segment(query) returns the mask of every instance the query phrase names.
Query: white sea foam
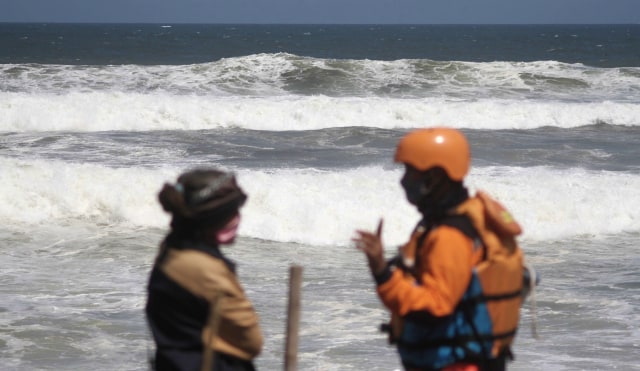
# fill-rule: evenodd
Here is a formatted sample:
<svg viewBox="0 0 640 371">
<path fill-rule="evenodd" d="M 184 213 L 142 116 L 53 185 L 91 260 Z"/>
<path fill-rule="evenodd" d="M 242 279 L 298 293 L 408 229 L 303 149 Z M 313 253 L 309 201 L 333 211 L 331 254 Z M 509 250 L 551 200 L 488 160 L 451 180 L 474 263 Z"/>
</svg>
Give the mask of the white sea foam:
<svg viewBox="0 0 640 371">
<path fill-rule="evenodd" d="M 384 236 L 389 245 L 402 243 L 420 216 L 406 201 L 399 184 L 400 170 L 386 170 L 379 167 L 366 167 L 351 170 L 331 171 L 304 170 L 238 171 L 239 181 L 249 195 L 249 201 L 243 210 L 244 219 L 240 229 L 240 235 L 268 240 L 319 245 L 348 245 L 355 228 L 374 229 L 380 217 L 385 219 Z M 71 224 L 84 222 L 96 225 L 120 225 L 127 228 L 144 227 L 166 228 L 169 218 L 159 206 L 155 196 L 164 182 L 173 181 L 180 169 L 109 168 L 90 164 L 72 164 L 39 160 L 0 159 L 0 205 L 0 218 L 6 224 Z M 640 216 L 640 201 L 636 196 L 640 183 L 640 175 L 577 169 L 490 167 L 473 169 L 467 182 L 471 190 L 482 189 L 488 191 L 505 204 L 525 228 L 524 240 L 550 240 L 580 235 L 597 236 L 628 231 L 637 233 Z"/>
<path fill-rule="evenodd" d="M 65 95 L 27 95 L 23 93 L 0 93 L 0 132 L 68 131 L 87 132 L 116 130 L 131 131 L 212 129 L 234 127 L 249 129 L 278 131 L 287 130 L 311 130 L 332 127 L 366 126 L 384 128 L 409 128 L 422 127 L 426 124 L 444 124 L 460 128 L 487 129 L 529 129 L 547 126 L 570 128 L 604 122 L 614 125 L 640 126 L 640 104 L 607 102 L 595 103 L 580 103 L 481 99 L 473 101 L 449 100 L 438 98 L 420 99 L 368 98 L 333 98 L 324 96 L 257 98 L 244 97 L 174 96 L 162 94 L 149 94 L 101 93 L 72 93 Z"/>
<path fill-rule="evenodd" d="M 120 65 L 98 66 L 42 65 L 0 65 L 0 91 L 19 91 L 33 94 L 46 93 L 63 94 L 71 92 L 165 92 L 178 95 L 194 94 L 227 96 L 232 95 L 269 96 L 295 94 L 309 95 L 322 94 L 341 96 L 371 96 L 388 95 L 418 97 L 469 97 L 489 95 L 506 98 L 575 99 L 594 101 L 607 100 L 632 102 L 640 89 L 640 76 L 636 67 L 618 68 L 600 68 L 550 61 L 520 62 L 481 62 L 437 61 L 425 59 L 406 59 L 390 61 L 364 60 L 341 60 L 304 57 L 283 53 L 259 54 L 223 59 L 208 63 L 189 65 Z"/>
<path fill-rule="evenodd" d="M 155 205 L 155 192 L 159 190 L 164 180 L 178 172 L 161 170 L 147 171 L 135 168 L 114 169 L 88 164 L 67 164 L 60 162 L 49 162 L 40 160 L 26 161 L 7 159 L 0 159 L 1 198 L 0 219 L 8 223 L 15 222 L 31 224 L 45 223 L 60 224 L 72 224 L 82 220 L 94 224 L 111 224 L 158 225 L 162 219 L 158 217 L 160 209 Z"/>
</svg>

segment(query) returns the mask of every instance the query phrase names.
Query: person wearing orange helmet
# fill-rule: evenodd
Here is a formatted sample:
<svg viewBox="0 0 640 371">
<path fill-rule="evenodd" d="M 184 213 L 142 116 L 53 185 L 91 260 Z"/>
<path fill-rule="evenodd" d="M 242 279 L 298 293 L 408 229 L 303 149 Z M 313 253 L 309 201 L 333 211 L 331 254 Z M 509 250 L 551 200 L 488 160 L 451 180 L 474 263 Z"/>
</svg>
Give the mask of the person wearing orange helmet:
<svg viewBox="0 0 640 371">
<path fill-rule="evenodd" d="M 451 128 L 427 128 L 410 132 L 400 140 L 395 153 L 395 161 L 404 164 L 405 170 L 401 182 L 408 201 L 420 211 L 422 218 L 415 228 L 409 241 L 399 249 L 398 255 L 386 262 L 382 240 L 382 219 L 376 232 L 357 230 L 353 239 L 357 248 L 365 254 L 376 284 L 377 293 L 382 302 L 391 311 L 391 322 L 382 326 L 389 334 L 389 341 L 396 345 L 405 370 L 431 370 L 500 371 L 506 369 L 506 361 L 511 355 L 510 346 L 517 330 L 520 307 L 525 289 L 523 282 L 523 255 L 514 238 L 521 233 L 520 227 L 502 205 L 481 191 L 472 198 L 463 183 L 471 164 L 470 146 L 462 132 Z"/>
</svg>

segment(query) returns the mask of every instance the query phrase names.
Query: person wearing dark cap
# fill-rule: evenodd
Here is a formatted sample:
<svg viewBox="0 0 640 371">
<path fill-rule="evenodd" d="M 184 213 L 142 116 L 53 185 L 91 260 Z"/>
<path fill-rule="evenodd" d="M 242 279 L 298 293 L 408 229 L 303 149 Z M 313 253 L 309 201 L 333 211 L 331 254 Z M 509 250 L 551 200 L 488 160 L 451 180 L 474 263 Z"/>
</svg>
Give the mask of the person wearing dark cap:
<svg viewBox="0 0 640 371">
<path fill-rule="evenodd" d="M 233 174 L 211 169 L 197 169 L 181 174 L 175 184 L 165 184 L 159 194 L 159 200 L 164 210 L 172 215 L 170 231 L 163 241 L 149 278 L 146 314 L 156 346 L 155 358 L 152 363 L 156 370 L 199 370 L 234 371 L 255 370 L 253 360 L 261 351 L 263 340 L 258 317 L 237 278 L 235 271 L 235 264 L 222 254 L 219 246 L 233 243 L 240 220 L 239 210 L 248 198 L 237 184 Z"/>
</svg>

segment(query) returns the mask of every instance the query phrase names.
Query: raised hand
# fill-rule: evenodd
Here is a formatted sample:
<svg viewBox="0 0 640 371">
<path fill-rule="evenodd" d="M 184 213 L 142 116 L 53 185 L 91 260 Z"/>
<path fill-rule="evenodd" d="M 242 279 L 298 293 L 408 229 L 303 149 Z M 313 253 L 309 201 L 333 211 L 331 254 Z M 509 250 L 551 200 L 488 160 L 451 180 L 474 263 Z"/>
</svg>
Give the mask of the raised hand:
<svg viewBox="0 0 640 371">
<path fill-rule="evenodd" d="M 357 249 L 366 254 L 371 272 L 375 275 L 381 274 L 384 270 L 386 266 L 386 262 L 384 258 L 384 249 L 381 238 L 382 234 L 383 220 L 380 219 L 376 232 L 374 233 L 362 230 L 356 230 L 357 236 L 352 239 Z"/>
</svg>

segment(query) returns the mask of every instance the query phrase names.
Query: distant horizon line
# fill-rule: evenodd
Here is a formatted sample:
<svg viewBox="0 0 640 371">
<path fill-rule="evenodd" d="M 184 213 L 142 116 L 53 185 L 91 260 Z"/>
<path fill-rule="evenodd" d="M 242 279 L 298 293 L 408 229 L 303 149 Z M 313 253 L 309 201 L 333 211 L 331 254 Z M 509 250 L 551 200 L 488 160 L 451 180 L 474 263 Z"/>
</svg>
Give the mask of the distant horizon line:
<svg viewBox="0 0 640 371">
<path fill-rule="evenodd" d="M 285 25 L 290 26 L 570 26 L 596 26 L 617 25 L 622 26 L 626 25 L 631 26 L 638 26 L 640 23 L 307 23 L 285 22 L 281 23 L 269 22 L 213 22 L 209 23 L 197 22 L 114 22 L 64 21 L 0 21 L 0 24 L 82 24 L 127 25 L 134 24 L 157 25 L 240 25 L 281 26 Z"/>
</svg>

